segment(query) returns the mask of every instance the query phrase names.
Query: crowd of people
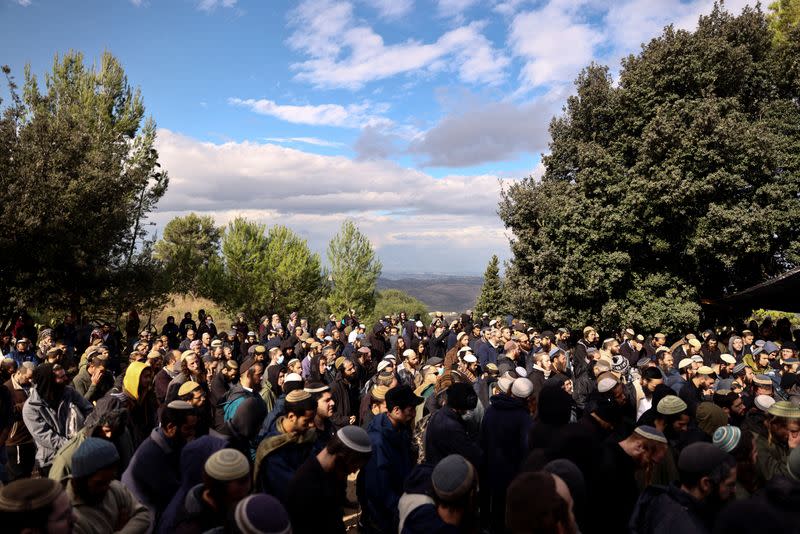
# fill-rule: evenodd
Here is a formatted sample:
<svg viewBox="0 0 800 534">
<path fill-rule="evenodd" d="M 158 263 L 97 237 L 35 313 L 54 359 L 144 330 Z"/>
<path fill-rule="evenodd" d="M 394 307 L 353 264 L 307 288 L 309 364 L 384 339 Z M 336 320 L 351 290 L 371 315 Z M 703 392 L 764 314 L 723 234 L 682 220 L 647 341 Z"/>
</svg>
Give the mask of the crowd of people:
<svg viewBox="0 0 800 534">
<path fill-rule="evenodd" d="M 212 318 L 202 312 L 169 319 L 160 331 L 142 330 L 133 311 L 122 334 L 109 323 L 84 332 L 71 316 L 54 328 L 37 329 L 23 317 L 0 339 L 0 381 L 0 522 L 3 532 L 340 533 L 353 526 L 363 533 L 679 533 L 800 532 L 800 388 L 796 331 L 787 320 L 691 333 L 598 332 L 595 328 L 540 330 L 515 318 L 472 315 L 411 317 L 402 312 L 366 327 L 352 310 L 342 319 L 332 315 L 316 329 L 296 314 L 265 316 L 252 325 L 240 314 L 229 331 L 218 331 Z"/>
</svg>

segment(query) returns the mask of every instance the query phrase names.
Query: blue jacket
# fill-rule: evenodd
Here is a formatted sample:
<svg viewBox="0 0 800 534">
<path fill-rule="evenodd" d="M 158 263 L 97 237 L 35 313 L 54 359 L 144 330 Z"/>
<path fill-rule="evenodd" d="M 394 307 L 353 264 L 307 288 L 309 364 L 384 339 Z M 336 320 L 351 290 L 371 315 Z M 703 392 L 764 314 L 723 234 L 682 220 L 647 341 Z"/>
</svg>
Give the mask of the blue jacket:
<svg viewBox="0 0 800 534">
<path fill-rule="evenodd" d="M 505 493 L 510 482 L 519 471 L 521 465 L 528 453 L 528 435 L 532 420 L 525 401 L 506 395 L 501 394 L 490 397 L 491 404 L 484 416 L 481 431 L 480 446 L 483 452 L 482 472 L 481 481 L 489 491 Z"/>
<path fill-rule="evenodd" d="M 17 363 L 17 368 L 21 367 L 23 362 L 29 361 L 32 362 L 37 366 L 42 362 L 37 356 L 35 352 L 21 353 L 15 349 L 5 356 L 12 359 Z"/>
<path fill-rule="evenodd" d="M 138 501 L 148 507 L 156 523 L 181 485 L 181 479 L 179 467 L 180 450 L 173 441 L 167 438 L 160 427 L 153 430 L 150 436 L 142 442 L 122 476 L 121 481 L 131 491 Z"/>
<path fill-rule="evenodd" d="M 498 349 L 494 347 L 488 342 L 483 342 L 478 346 L 476 355 L 478 359 L 480 365 L 482 369 L 485 369 L 487 363 L 497 363 Z"/>
<path fill-rule="evenodd" d="M 436 506 L 430 502 L 417 507 L 410 512 L 404 522 L 401 534 L 457 534 L 461 531 L 456 527 L 448 524 L 443 521 L 438 514 Z"/>
<path fill-rule="evenodd" d="M 361 496 L 363 512 L 368 516 L 370 522 L 385 532 L 396 532 L 396 519 L 399 501 L 402 494 L 404 481 L 415 465 L 412 455 L 411 433 L 409 429 L 404 427 L 394 428 L 386 413 L 381 413 L 372 420 L 367 430 L 373 449 L 370 459 L 362 471 L 364 490 Z"/>
<path fill-rule="evenodd" d="M 260 431 L 257 437 L 257 441 L 260 443 L 269 433 L 275 430 L 275 423 L 279 417 L 285 414 L 286 395 L 282 393 L 275 401 L 273 405 L 273 409 L 269 412 L 263 423 Z"/>
<path fill-rule="evenodd" d="M 285 505 L 287 501 L 287 492 L 289 484 L 298 468 L 312 455 L 317 433 L 309 431 L 300 438 L 286 434 L 282 429 L 280 418 L 271 431 L 260 445 L 256 453 L 256 490 L 274 496 Z"/>
</svg>

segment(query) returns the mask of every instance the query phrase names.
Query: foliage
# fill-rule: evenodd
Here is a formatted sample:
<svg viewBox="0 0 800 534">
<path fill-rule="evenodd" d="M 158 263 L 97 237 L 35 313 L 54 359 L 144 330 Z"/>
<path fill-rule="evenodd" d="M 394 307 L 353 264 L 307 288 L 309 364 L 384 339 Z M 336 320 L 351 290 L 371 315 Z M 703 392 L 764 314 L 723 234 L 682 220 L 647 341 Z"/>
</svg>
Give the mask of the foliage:
<svg viewBox="0 0 800 534">
<path fill-rule="evenodd" d="M 800 321 L 800 315 L 793 313 L 761 309 L 753 310 L 751 315 L 746 321 L 754 321 L 761 325 L 768 317 L 774 323 L 781 319 L 786 318 L 794 325 L 798 324 Z"/>
<path fill-rule="evenodd" d="M 774 38 L 779 44 L 789 40 L 792 30 L 800 26 L 800 0 L 776 0 L 769 5 L 768 19 L 770 28 L 773 32 Z"/>
<path fill-rule="evenodd" d="M 483 277 L 483 284 L 475 307 L 478 315 L 486 313 L 491 317 L 496 317 L 504 315 L 507 310 L 507 305 L 505 301 L 505 291 L 504 284 L 499 274 L 499 260 L 497 256 L 493 255 L 488 264 Z"/>
<path fill-rule="evenodd" d="M 422 317 L 423 322 L 427 323 L 426 319 L 429 312 L 428 308 L 423 302 L 400 290 L 396 289 L 387 289 L 377 293 L 377 298 L 373 313 L 361 321 L 368 326 L 368 330 L 371 331 L 371 325 L 381 318 L 389 315 L 398 314 L 404 310 L 409 318 L 411 318 L 418 314 Z"/>
<path fill-rule="evenodd" d="M 327 288 L 322 272 L 319 255 L 311 252 L 306 242 L 284 226 L 275 226 L 266 231 L 266 226 L 240 217 L 229 224 L 222 239 L 222 263 L 212 268 L 219 280 L 209 286 L 214 289 L 207 296 L 220 304 L 231 315 L 243 311 L 250 322 L 266 313 L 278 313 L 285 317 L 291 311 L 297 310 L 303 317 L 314 310 L 316 302 L 324 298 Z"/>
<path fill-rule="evenodd" d="M 327 301 L 330 312 L 342 317 L 350 309 L 354 309 L 359 317 L 371 314 L 375 306 L 377 281 L 381 273 L 382 267 L 367 236 L 360 232 L 356 224 L 350 220 L 345 220 L 338 234 L 329 241 L 327 256 L 330 269 L 328 278 L 332 285 Z"/>
<path fill-rule="evenodd" d="M 209 216 L 199 216 L 191 212 L 188 216 L 172 218 L 165 227 L 162 238 L 155 245 L 155 256 L 164 263 L 164 268 L 172 283 L 172 290 L 179 293 L 196 292 L 202 288 L 209 275 L 208 270 L 216 267 L 212 263 L 217 259 L 221 236 L 221 230 L 215 226 L 213 218 Z"/>
<path fill-rule="evenodd" d="M 139 303 L 142 288 L 130 286 L 154 275 L 152 259 L 142 243 L 146 234 L 146 219 L 167 188 L 168 176 L 160 170 L 155 145 L 156 127 L 151 119 L 144 120 L 144 106 L 139 90 L 131 89 L 121 65 L 111 54 L 104 53 L 98 65 L 86 67 L 80 53 L 71 52 L 54 60 L 52 72 L 45 75 L 44 89 L 27 67 L 21 97 L 7 67 L 2 68 L 9 82 L 10 102 L 3 108 L 0 120 L 0 215 L 5 229 L 0 236 L 0 301 L 8 308 L 0 311 L 0 316 L 7 318 L 12 308 L 61 308 L 79 312 L 85 308 L 110 307 L 122 308 Z"/>
<path fill-rule="evenodd" d="M 645 330 L 668 329 L 675 331 L 698 325 L 700 298 L 715 298 L 751 286 L 796 265 L 800 259 L 800 197 L 800 109 L 797 104 L 800 93 L 800 31 L 794 31 L 788 43 L 774 44 L 763 13 L 747 7 L 738 18 L 718 8 L 701 20 L 695 33 L 666 28 L 661 36 L 647 44 L 639 54 L 624 59 L 618 85 L 613 84 L 606 67 L 589 65 L 576 80 L 577 94 L 569 98 L 563 115 L 550 122 L 551 152 L 543 160 L 547 171 L 539 183 L 530 177 L 505 189 L 499 216 L 513 232 L 511 261 L 505 274 L 512 311 L 534 322 L 577 325 L 594 324 L 606 329 L 626 325 Z"/>
</svg>

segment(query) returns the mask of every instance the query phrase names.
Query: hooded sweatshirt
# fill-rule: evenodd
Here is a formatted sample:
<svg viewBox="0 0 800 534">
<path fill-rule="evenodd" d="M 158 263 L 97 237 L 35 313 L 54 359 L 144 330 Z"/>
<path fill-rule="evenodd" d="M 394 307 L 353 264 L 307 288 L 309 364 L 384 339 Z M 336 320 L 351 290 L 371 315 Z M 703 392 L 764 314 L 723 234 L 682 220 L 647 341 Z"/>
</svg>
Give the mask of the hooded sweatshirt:
<svg viewBox="0 0 800 534">
<path fill-rule="evenodd" d="M 157 424 L 156 403 L 152 388 L 140 399 L 140 380 L 143 370 L 149 366 L 143 362 L 132 362 L 126 370 L 122 385 L 121 391 L 116 388 L 108 395 L 97 402 L 98 406 L 102 404 L 107 409 L 126 409 L 129 413 L 127 426 L 136 449 L 150 434 Z"/>
<path fill-rule="evenodd" d="M 83 420 L 93 409 L 92 405 L 71 387 L 67 385 L 61 398 L 57 401 L 57 405 L 51 406 L 41 397 L 38 388 L 31 388 L 29 397 L 23 407 L 22 414 L 23 420 L 37 446 L 36 459 L 39 466 L 43 467 L 50 466 L 56 453 L 83 425 Z"/>
</svg>

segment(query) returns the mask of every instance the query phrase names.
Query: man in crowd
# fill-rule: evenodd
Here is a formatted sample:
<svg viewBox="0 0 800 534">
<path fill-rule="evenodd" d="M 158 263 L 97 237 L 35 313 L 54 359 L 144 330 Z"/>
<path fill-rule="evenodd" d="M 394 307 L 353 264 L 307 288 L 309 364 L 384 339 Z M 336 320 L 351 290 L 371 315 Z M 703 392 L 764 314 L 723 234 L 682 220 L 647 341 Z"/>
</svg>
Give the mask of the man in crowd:
<svg viewBox="0 0 800 534">
<path fill-rule="evenodd" d="M 139 447 L 122 477 L 122 481 L 131 491 L 139 502 L 147 506 L 153 518 L 157 521 L 180 485 L 179 458 L 183 446 L 195 437 L 195 430 L 198 419 L 191 405 L 184 401 L 175 400 L 169 403 L 161 413 L 160 426 L 154 429 L 151 434 Z"/>
<path fill-rule="evenodd" d="M 403 385 L 392 388 L 386 394 L 386 412 L 376 416 L 369 425 L 368 432 L 372 447 L 372 455 L 360 474 L 362 490 L 358 496 L 362 507 L 362 522 L 366 531 L 389 532 L 395 530 L 394 517 L 403 489 L 403 484 L 414 464 L 412 453 L 411 426 L 416 414 L 416 407 L 423 402 L 422 398 L 416 396 L 408 386 Z"/>
<path fill-rule="evenodd" d="M 69 380 L 64 369 L 60 365 L 42 364 L 34 371 L 33 378 L 36 387 L 30 389 L 30 394 L 22 409 L 22 418 L 36 445 L 36 464 L 42 476 L 47 476 L 54 457 L 58 451 L 78 429 L 71 426 L 71 416 L 75 414 L 85 418 L 93 409 L 91 404 L 68 384 Z"/>
<path fill-rule="evenodd" d="M 79 532 L 93 533 L 122 532 L 133 534 L 143 534 L 149 531 L 153 518 L 147 508 L 137 500 L 126 486 L 116 479 L 119 457 L 117 450 L 112 443 L 104 439 L 89 437 L 79 446 L 72 458 L 72 473 L 67 485 L 67 494 L 77 515 L 76 528 Z"/>
<path fill-rule="evenodd" d="M 519 318 L 487 319 L 486 342 L 469 318 L 448 324 L 437 315 L 427 332 L 420 319 L 388 314 L 373 326 L 369 339 L 359 337 L 360 323 L 334 321 L 309 340 L 307 333 L 319 330 L 295 313 L 286 332 L 272 310 L 262 316 L 266 349 L 256 340 L 241 354 L 247 324 L 239 319 L 238 331 L 213 333 L 207 314 L 202 313 L 202 339 L 187 344 L 186 353 L 168 352 L 169 335 L 151 342 L 149 330 L 127 344 L 113 335 L 113 327 L 78 332 L 76 362 L 71 371 L 58 335 L 31 327 L 19 330 L 39 348 L 40 367 L 28 358 L 30 344 L 7 341 L 23 364 L 9 357 L 0 366 L 5 388 L 0 396 L 0 444 L 4 444 L 6 487 L 0 489 L 0 524 L 10 532 L 87 532 L 139 532 L 156 527 L 158 532 L 344 532 L 348 476 L 355 472 L 361 532 L 414 533 L 466 531 L 584 533 L 627 532 L 742 532 L 756 529 L 792 532 L 800 472 L 800 387 L 790 325 L 763 328 L 745 349 L 741 338 L 726 328 L 704 331 L 701 341 L 688 334 L 670 350 L 665 335 L 627 332 L 621 337 L 626 355 L 642 355 L 631 369 L 617 338 L 609 338 L 598 348 L 595 327 L 570 324 L 583 333 L 570 358 L 566 326 L 539 334 Z M 747 520 L 740 505 L 720 510 L 734 496 L 748 498 L 752 521 Z M 108 343 L 127 364 L 122 371 L 108 364 Z M 711 335 L 736 355 L 717 354 Z M 348 357 L 338 355 L 351 333 Z M 44 479 L 47 475 L 62 482 L 66 491 Z"/>
<path fill-rule="evenodd" d="M 295 534 L 315 534 L 321 532 L 344 534 L 346 530 L 343 519 L 344 515 L 342 506 L 346 501 L 345 489 L 347 477 L 364 467 L 372 452 L 372 444 L 366 431 L 356 426 L 346 426 L 339 429 L 322 450 L 308 458 L 297 470 L 289 484 L 287 494 L 287 509 L 291 517 L 292 529 Z M 309 513 L 308 495 L 315 495 L 315 504 L 313 513 Z"/>
</svg>

